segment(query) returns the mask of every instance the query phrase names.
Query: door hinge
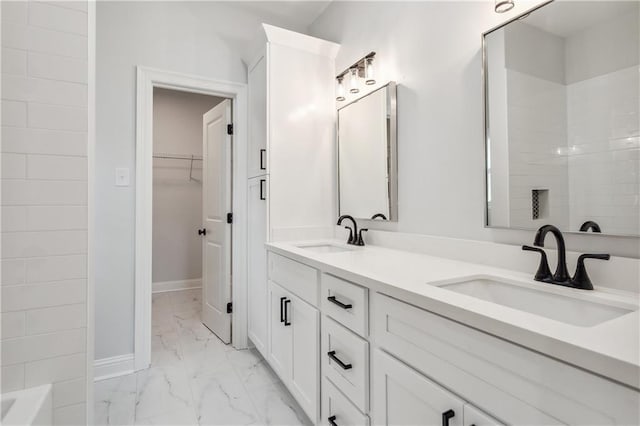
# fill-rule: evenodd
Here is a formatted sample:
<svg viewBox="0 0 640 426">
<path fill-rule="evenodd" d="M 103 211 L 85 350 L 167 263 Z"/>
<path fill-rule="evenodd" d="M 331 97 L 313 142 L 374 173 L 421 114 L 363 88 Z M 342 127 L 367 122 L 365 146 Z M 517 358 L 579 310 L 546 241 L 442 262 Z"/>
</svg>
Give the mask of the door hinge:
<svg viewBox="0 0 640 426">
<path fill-rule="evenodd" d="M 227 222 L 228 224 L 232 224 L 233 222 L 233 213 L 227 213 Z"/>
<path fill-rule="evenodd" d="M 233 124 L 228 124 L 227 127 L 227 134 L 229 135 L 233 135 L 234 128 Z"/>
<path fill-rule="evenodd" d="M 228 302 L 230 303 L 227 303 L 226 308 L 226 312 L 228 313 L 232 313 L 233 311 L 232 306 L 232 302 Z"/>
</svg>

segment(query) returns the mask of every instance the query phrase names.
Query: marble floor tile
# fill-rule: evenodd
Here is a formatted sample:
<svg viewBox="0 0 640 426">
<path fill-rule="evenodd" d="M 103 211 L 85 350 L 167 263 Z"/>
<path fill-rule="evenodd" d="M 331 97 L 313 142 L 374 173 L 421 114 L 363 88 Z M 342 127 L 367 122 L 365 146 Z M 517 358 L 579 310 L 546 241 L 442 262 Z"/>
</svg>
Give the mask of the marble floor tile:
<svg viewBox="0 0 640 426">
<path fill-rule="evenodd" d="M 249 389 L 256 386 L 278 383 L 279 379 L 267 363 L 255 349 L 241 350 L 228 352 L 227 356 L 237 373 L 241 382 Z"/>
<path fill-rule="evenodd" d="M 105 425 L 118 425 L 123 426 L 130 425 L 134 422 L 136 395 L 136 375 L 123 376 L 96 382 L 94 389 L 95 405 L 95 424 L 100 426 Z"/>
<path fill-rule="evenodd" d="M 229 370 L 205 376 L 199 377 L 190 382 L 194 397 L 197 417 L 200 425 L 251 425 L 260 424 L 260 418 L 246 390 L 239 381 L 236 372 Z"/>
<path fill-rule="evenodd" d="M 254 350 L 237 350 L 223 342 L 201 323 L 201 290 L 182 291 L 154 294 L 152 306 L 152 367 L 126 376 L 95 382 L 95 425 L 144 425 L 306 425 L 310 424 L 301 409 L 259 353 Z"/>
<path fill-rule="evenodd" d="M 311 426 L 312 423 L 282 383 L 277 383 L 253 387 L 248 390 L 249 394 L 260 417 L 261 424 L 268 425 L 290 426 L 299 425 Z"/>
<path fill-rule="evenodd" d="M 137 391 L 135 415 L 136 419 L 141 419 L 154 417 L 169 412 L 189 408 L 193 406 L 191 391 L 187 380 L 185 371 L 181 363 L 177 363 L 173 365 L 164 367 L 155 367 L 139 372 L 137 376 Z"/>
</svg>

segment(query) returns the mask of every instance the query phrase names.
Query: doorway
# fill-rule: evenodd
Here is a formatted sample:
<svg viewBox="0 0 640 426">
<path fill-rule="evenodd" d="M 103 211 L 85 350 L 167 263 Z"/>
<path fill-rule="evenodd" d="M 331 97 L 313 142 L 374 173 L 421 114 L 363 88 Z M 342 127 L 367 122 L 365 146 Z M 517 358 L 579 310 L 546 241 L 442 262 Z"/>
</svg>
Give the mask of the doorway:
<svg viewBox="0 0 640 426">
<path fill-rule="evenodd" d="M 246 289 L 244 256 L 232 255 L 246 249 L 243 239 L 245 225 L 240 221 L 231 221 L 232 213 L 241 218 L 246 208 L 243 204 L 245 194 L 242 188 L 232 188 L 232 182 L 246 178 L 246 169 L 237 158 L 246 154 L 246 136 L 240 131 L 232 133 L 230 125 L 240 130 L 246 121 L 246 85 L 215 81 L 138 67 L 138 91 L 136 182 L 136 279 L 135 370 L 146 369 L 154 362 L 162 362 L 162 355 L 152 358 L 152 347 L 162 351 L 167 340 L 153 334 L 166 330 L 166 315 L 174 316 L 183 310 L 181 317 L 191 326 L 204 323 L 203 334 L 213 330 L 224 343 L 231 342 L 236 349 L 246 348 Z M 235 298 L 231 312 L 231 294 Z"/>
</svg>

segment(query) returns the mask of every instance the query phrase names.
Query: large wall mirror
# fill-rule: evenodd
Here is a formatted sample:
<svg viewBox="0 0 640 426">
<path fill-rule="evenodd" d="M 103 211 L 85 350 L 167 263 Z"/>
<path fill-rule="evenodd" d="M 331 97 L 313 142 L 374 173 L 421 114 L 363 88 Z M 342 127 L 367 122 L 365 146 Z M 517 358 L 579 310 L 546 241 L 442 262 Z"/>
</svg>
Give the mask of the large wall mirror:
<svg viewBox="0 0 640 426">
<path fill-rule="evenodd" d="M 396 113 L 396 84 L 392 82 L 338 109 L 338 152 L 339 214 L 347 214 L 359 219 L 368 219 L 397 221 L 397 136 Z"/>
<path fill-rule="evenodd" d="M 640 147 L 639 44 L 640 1 L 562 1 L 558 0 L 546 4 L 485 34 L 483 40 L 485 91 L 487 200 L 487 227 L 534 229 L 549 222 L 568 232 L 600 232 L 605 234 L 640 236 Z"/>
</svg>

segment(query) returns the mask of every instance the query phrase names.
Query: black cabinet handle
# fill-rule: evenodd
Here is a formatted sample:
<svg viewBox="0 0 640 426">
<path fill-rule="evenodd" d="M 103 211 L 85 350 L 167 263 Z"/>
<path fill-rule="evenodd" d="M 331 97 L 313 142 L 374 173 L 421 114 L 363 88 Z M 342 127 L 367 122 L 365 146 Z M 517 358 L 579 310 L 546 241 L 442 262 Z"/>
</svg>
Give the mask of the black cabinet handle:
<svg viewBox="0 0 640 426">
<path fill-rule="evenodd" d="M 266 198 L 264 192 L 264 183 L 267 181 L 264 179 L 260 179 L 260 196 L 259 194 L 260 200 L 266 200 Z"/>
<path fill-rule="evenodd" d="M 335 355 L 337 351 L 331 351 L 327 353 L 330 359 L 337 363 L 342 369 L 347 370 L 351 369 L 352 368 L 352 364 L 346 364 L 342 361 Z"/>
<path fill-rule="evenodd" d="M 206 235 L 207 233 L 206 228 L 202 228 L 204 229 L 198 229 L 198 235 Z"/>
<path fill-rule="evenodd" d="M 336 420 L 336 416 L 334 415 L 327 419 L 330 425 L 333 426 L 338 426 L 338 424 L 334 421 Z"/>
<path fill-rule="evenodd" d="M 266 170 L 266 166 L 264 164 L 264 154 L 266 153 L 266 149 L 260 149 L 260 170 Z"/>
<path fill-rule="evenodd" d="M 449 420 L 455 416 L 455 412 L 454 411 L 450 409 L 442 413 L 442 426 L 449 426 Z"/>
<path fill-rule="evenodd" d="M 284 302 L 286 299 L 286 297 L 281 297 L 280 300 L 280 321 L 281 323 L 285 322 L 284 311 Z"/>
<path fill-rule="evenodd" d="M 286 326 L 290 326 L 291 324 L 290 320 L 289 322 L 287 306 L 288 305 L 292 302 L 291 301 L 290 299 L 286 299 L 284 302 L 284 325 Z"/>
<path fill-rule="evenodd" d="M 345 304 L 336 299 L 336 297 L 334 296 L 330 296 L 326 299 L 329 301 L 346 310 L 346 309 L 350 309 L 353 307 L 352 304 Z"/>
</svg>

